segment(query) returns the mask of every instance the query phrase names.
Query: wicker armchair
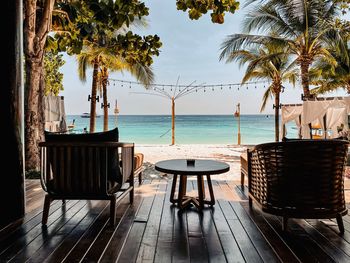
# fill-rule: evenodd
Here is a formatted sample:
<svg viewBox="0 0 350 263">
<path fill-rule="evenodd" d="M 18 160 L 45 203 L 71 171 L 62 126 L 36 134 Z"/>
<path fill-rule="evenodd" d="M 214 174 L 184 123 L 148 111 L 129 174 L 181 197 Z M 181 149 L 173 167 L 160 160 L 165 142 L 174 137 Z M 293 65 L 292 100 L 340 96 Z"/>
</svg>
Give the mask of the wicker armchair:
<svg viewBox="0 0 350 263">
<path fill-rule="evenodd" d="M 252 149 L 247 151 L 248 157 L 249 203 L 251 207 L 254 200 L 261 208 L 265 212 L 283 217 L 283 231 L 287 226 L 287 222 L 288 218 L 336 218 L 340 232 L 343 233 L 344 229 L 342 218 L 347 212 L 344 193 L 344 171 L 347 157 L 348 145 L 348 141 L 338 140 L 291 140 L 293 141 L 261 144 L 256 146 Z"/>
</svg>

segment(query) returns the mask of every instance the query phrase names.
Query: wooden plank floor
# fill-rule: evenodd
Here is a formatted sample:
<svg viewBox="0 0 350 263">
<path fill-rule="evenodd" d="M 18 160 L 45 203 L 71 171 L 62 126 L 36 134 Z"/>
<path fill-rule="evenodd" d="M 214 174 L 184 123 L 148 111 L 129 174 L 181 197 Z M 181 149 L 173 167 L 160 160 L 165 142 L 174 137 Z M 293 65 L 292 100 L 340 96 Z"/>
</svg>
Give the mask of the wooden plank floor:
<svg viewBox="0 0 350 263">
<path fill-rule="evenodd" d="M 206 208 L 201 214 L 194 207 L 181 211 L 169 203 L 171 181 L 164 180 L 145 181 L 136 188 L 134 205 L 129 206 L 127 197 L 117 208 L 117 226 L 113 228 L 109 224 L 109 204 L 105 201 L 67 201 L 64 206 L 60 200 L 52 203 L 47 227 L 41 227 L 42 206 L 44 194 L 38 180 L 26 180 L 27 213 L 21 226 L 8 233 L 3 233 L 0 237 L 0 262 L 289 262 L 350 262 L 350 215 L 343 217 L 346 230 L 344 236 L 339 236 L 336 220 L 310 220 L 290 219 L 288 232 L 281 232 L 281 218 L 263 213 L 254 207 L 250 210 L 245 193 L 234 181 L 213 181 L 216 200 L 214 208 Z M 190 195 L 195 195 L 197 187 L 195 181 L 189 180 L 187 188 Z"/>
</svg>

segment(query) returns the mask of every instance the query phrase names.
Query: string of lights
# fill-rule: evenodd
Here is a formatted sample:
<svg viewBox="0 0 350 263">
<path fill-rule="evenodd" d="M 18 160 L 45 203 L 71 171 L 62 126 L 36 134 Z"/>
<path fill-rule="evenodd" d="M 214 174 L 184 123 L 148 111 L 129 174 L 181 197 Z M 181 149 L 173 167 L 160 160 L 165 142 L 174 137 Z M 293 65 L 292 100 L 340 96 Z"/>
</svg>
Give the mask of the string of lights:
<svg viewBox="0 0 350 263">
<path fill-rule="evenodd" d="M 264 88 L 268 85 L 269 81 L 257 81 L 247 82 L 243 84 L 241 83 L 231 83 L 209 84 L 204 83 L 200 84 L 195 84 L 195 81 L 190 84 L 185 85 L 181 84 L 154 83 L 149 85 L 150 89 L 152 89 L 159 92 L 161 97 L 163 95 L 167 97 L 168 94 L 160 94 L 164 91 L 174 91 L 174 94 L 178 92 L 177 96 L 180 97 L 188 93 L 197 92 L 201 90 L 204 92 L 211 90 L 214 91 L 218 89 L 222 90 L 225 89 L 230 89 L 228 90 L 235 89 L 240 90 L 240 88 L 244 88 L 248 89 L 253 86 L 256 90 L 259 84 L 263 84 Z M 136 81 L 132 81 L 117 79 L 109 78 L 109 82 L 115 86 L 118 82 L 121 87 L 127 87 L 131 88 L 136 85 L 139 86 L 145 86 L 141 83 Z"/>
<path fill-rule="evenodd" d="M 208 89 L 214 91 L 219 88 L 221 91 L 225 88 L 231 89 L 237 87 L 238 91 L 240 87 L 245 86 L 247 90 L 253 84 L 256 90 L 258 84 L 264 84 L 264 88 L 268 81 L 260 81 L 248 82 L 243 84 L 239 83 L 215 84 L 205 84 L 207 83 L 196 84 L 195 85 L 196 81 L 191 82 L 190 84 L 184 85 L 179 84 L 179 76 L 176 83 L 177 84 L 162 84 L 154 83 L 149 85 L 149 90 L 146 92 L 130 92 L 137 94 L 157 96 L 165 98 L 171 100 L 172 121 L 172 125 L 171 129 L 172 133 L 172 141 L 171 145 L 175 145 L 175 101 L 180 98 L 189 94 L 203 90 L 205 93 Z M 141 82 L 131 81 L 109 78 L 109 83 L 113 83 L 114 87 L 118 82 L 121 87 L 128 87 L 131 89 L 134 85 L 140 86 L 144 86 Z M 166 133 L 161 136 L 163 136 L 171 130 L 169 129 Z"/>
</svg>

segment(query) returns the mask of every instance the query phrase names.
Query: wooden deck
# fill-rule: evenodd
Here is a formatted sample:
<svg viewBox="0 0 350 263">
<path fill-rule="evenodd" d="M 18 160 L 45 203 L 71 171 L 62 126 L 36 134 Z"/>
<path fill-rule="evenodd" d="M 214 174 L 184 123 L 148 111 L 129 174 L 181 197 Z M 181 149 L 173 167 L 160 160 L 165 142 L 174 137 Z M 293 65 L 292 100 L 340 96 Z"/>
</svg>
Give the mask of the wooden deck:
<svg viewBox="0 0 350 263">
<path fill-rule="evenodd" d="M 28 180 L 26 184 L 27 194 L 27 214 L 22 225 L 10 233 L 0 235 L 0 262 L 149 262 L 295 262 L 350 262 L 350 216 L 343 217 L 346 231 L 343 237 L 338 235 L 338 229 L 334 220 L 290 220 L 288 232 L 281 232 L 281 221 L 278 217 L 262 213 L 257 209 L 249 210 L 245 192 L 233 182 L 213 181 L 216 203 L 213 209 L 207 208 L 201 213 L 191 208 L 181 212 L 170 204 L 169 200 L 171 181 L 163 180 L 147 181 L 137 188 L 134 205 L 130 206 L 126 200 L 118 207 L 117 226 L 113 228 L 109 225 L 109 214 L 108 203 L 104 201 L 67 201 L 64 206 L 60 200 L 52 203 L 47 227 L 41 227 L 43 193 L 38 180 Z M 194 195 L 196 187 L 195 181 L 190 180 L 187 189 Z"/>
</svg>

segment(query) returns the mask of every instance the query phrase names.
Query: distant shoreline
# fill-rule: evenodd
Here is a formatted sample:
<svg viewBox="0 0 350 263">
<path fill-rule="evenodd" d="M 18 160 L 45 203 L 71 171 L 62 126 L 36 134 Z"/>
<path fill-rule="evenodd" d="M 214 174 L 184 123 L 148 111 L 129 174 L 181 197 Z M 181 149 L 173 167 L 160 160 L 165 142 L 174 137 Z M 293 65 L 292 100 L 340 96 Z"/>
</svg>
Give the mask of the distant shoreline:
<svg viewBox="0 0 350 263">
<path fill-rule="evenodd" d="M 232 115 L 177 115 L 175 121 L 175 144 L 238 144 L 238 123 L 239 125 L 242 145 L 254 145 L 260 143 L 274 141 L 274 134 L 275 130 L 274 119 L 272 115 L 246 115 L 241 115 L 240 119 Z M 109 115 L 108 129 L 110 130 L 116 127 L 119 129 L 119 139 L 122 141 L 128 141 L 138 143 L 143 143 L 169 145 L 172 141 L 172 119 L 170 115 Z M 88 130 L 90 118 L 81 118 L 80 115 L 67 115 L 66 121 L 68 124 L 75 123 L 74 129 L 77 133 L 81 132 L 85 129 Z M 103 131 L 103 116 L 96 119 L 95 126 L 95 132 L 99 132 Z M 297 130 L 292 130 L 288 125 L 287 130 L 289 138 L 294 138 L 293 135 L 297 136 Z"/>
</svg>

